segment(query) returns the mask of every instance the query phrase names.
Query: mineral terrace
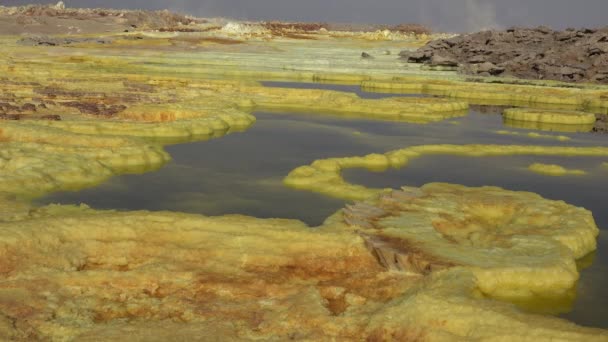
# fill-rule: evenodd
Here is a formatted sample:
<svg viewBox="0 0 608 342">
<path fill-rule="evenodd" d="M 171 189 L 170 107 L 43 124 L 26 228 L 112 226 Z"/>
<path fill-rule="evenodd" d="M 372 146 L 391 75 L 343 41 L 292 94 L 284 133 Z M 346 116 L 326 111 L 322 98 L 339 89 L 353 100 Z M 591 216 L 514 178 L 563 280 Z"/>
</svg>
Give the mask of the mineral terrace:
<svg viewBox="0 0 608 342">
<path fill-rule="evenodd" d="M 115 175 L 156 170 L 171 159 L 163 147 L 169 144 L 217 138 L 255 124 L 254 110 L 288 110 L 361 117 L 420 125 L 466 115 L 470 104 L 527 107 L 506 113 L 504 118 L 540 125 L 562 125 L 589 132 L 608 109 L 608 88 L 595 83 L 564 83 L 484 77 L 473 80 L 449 70 L 434 70 L 398 59 L 402 49 L 412 53 L 432 40 L 450 36 L 430 33 L 417 26 L 374 27 L 359 31 L 322 24 L 231 22 L 221 19 L 203 19 L 162 12 L 69 9 L 62 6 L 0 7 L 0 302 L 0 340 L 86 341 L 249 340 L 409 340 L 608 340 L 608 331 L 578 326 L 558 318 L 530 313 L 511 303 L 545 298 L 556 301 L 569 296 L 580 275 L 574 261 L 595 250 L 598 231 L 590 211 L 531 193 L 436 183 L 417 188 L 373 189 L 345 182 L 340 171 L 346 168 L 384 169 L 405 166 L 424 154 L 491 155 L 562 155 L 608 157 L 607 147 L 564 146 L 419 145 L 379 154 L 318 160 L 293 170 L 285 179 L 285 185 L 355 201 L 314 229 L 297 220 L 256 218 L 237 215 L 215 217 L 169 212 L 95 210 L 87 206 L 34 206 L 30 200 L 55 191 L 90 187 Z M 373 100 L 335 91 L 263 87 L 262 80 L 312 81 L 359 85 L 366 90 L 441 95 L 427 98 L 399 97 Z M 594 61 L 603 58 L 602 48 L 585 42 L 601 37 L 603 31 L 570 31 L 558 33 L 536 30 L 482 33 L 497 41 L 521 34 L 525 42 L 547 34 L 557 41 L 582 40 Z M 598 65 L 567 79 L 605 81 Z M 441 51 L 463 46 L 465 37 L 440 41 Z M 511 69 L 488 57 L 483 57 L 496 68 Z"/>
</svg>

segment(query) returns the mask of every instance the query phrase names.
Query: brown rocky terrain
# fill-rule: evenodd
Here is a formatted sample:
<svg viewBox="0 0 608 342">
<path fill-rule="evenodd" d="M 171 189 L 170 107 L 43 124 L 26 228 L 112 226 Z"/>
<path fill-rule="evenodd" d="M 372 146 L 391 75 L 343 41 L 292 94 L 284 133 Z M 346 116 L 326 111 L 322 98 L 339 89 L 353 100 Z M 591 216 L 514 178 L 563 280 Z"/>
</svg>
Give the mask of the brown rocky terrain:
<svg viewBox="0 0 608 342">
<path fill-rule="evenodd" d="M 556 31 L 543 26 L 535 28 L 512 28 L 502 31 L 494 30 L 462 35 L 451 38 L 432 41 L 415 52 L 403 51 L 401 57 L 415 63 L 425 63 L 433 66 L 454 67 L 464 73 L 485 76 L 509 76 L 530 79 L 542 79 L 572 82 L 587 82 L 608 83 L 608 27 L 599 29 L 576 29 L 570 28 L 563 31 Z"/>
<path fill-rule="evenodd" d="M 269 22 L 264 22 L 263 26 L 270 30 L 297 30 L 305 32 L 311 32 L 323 29 L 330 31 L 369 32 L 388 30 L 395 32 L 418 34 L 431 34 L 430 28 L 419 24 L 404 23 L 396 25 L 366 24 L 352 23 L 336 23 L 314 22 L 291 22 L 271 21 Z"/>
<path fill-rule="evenodd" d="M 595 115 L 597 116 L 597 120 L 595 126 L 594 124 L 593 132 L 602 133 L 608 133 L 608 115 Z"/>
<path fill-rule="evenodd" d="M 203 32 L 220 29 L 226 23 L 226 19 L 216 18 L 208 20 L 174 13 L 167 10 L 159 11 L 137 10 L 123 10 L 100 8 L 91 9 L 83 8 L 66 8 L 62 1 L 54 5 L 31 5 L 16 7 L 10 7 L 0 6 L 0 34 L 16 35 L 21 34 L 49 35 L 64 34 L 79 34 L 134 31 L 143 30 L 157 30 L 161 32 Z M 329 31 L 364 32 L 370 32 L 387 30 L 407 34 L 430 34 L 431 30 L 423 25 L 406 23 L 393 25 L 345 23 L 295 22 L 270 21 L 258 23 L 276 36 L 290 36 L 296 33 L 313 33 L 322 29 Z M 100 39 L 88 38 L 74 38 L 49 40 L 45 36 L 29 38 L 21 42 L 27 45 L 69 45 L 73 43 L 90 42 L 95 42 Z M 195 24 L 209 24 L 200 27 Z"/>
<path fill-rule="evenodd" d="M 0 6 L 0 34 L 21 34 L 25 33 L 36 34 L 78 34 L 128 31 L 138 29 L 150 29 L 167 30 L 171 28 L 182 28 L 190 24 L 198 23 L 202 20 L 164 10 L 159 11 L 97 9 L 67 8 L 60 2 L 56 5 L 31 5 L 16 7 L 10 7 Z"/>
</svg>

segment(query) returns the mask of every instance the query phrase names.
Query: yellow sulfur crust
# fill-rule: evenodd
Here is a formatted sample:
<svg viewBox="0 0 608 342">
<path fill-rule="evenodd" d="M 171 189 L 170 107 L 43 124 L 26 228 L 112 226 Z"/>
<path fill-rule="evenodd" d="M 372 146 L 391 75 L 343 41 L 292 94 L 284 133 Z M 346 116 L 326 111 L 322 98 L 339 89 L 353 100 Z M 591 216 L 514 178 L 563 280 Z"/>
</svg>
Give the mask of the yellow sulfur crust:
<svg viewBox="0 0 608 342">
<path fill-rule="evenodd" d="M 342 169 L 357 168 L 364 168 L 372 170 L 382 170 L 390 168 L 400 168 L 406 166 L 411 160 L 423 155 L 438 154 L 445 154 L 478 157 L 486 156 L 539 155 L 590 156 L 608 156 L 608 147 L 554 147 L 550 146 L 500 145 L 420 145 L 392 151 L 382 154 L 372 154 L 360 157 L 333 158 L 317 160 L 309 165 L 296 168 L 285 177 L 284 184 L 294 188 L 312 191 L 339 198 L 351 200 L 363 200 L 386 191 L 386 189 L 372 189 L 348 183 L 342 178 L 341 173 Z"/>
<path fill-rule="evenodd" d="M 590 211 L 568 205 L 561 201 L 549 201 L 533 193 L 509 191 L 494 187 L 470 188 L 458 185 L 434 183 L 418 188 L 404 188 L 400 191 L 392 191 L 365 202 L 355 203 L 343 211 L 343 221 L 363 236 L 383 264 L 389 268 L 423 274 L 459 266 L 468 268 L 476 275 L 479 288 L 483 293 L 501 298 L 531 297 L 535 294 L 557 295 L 565 293 L 574 286 L 578 276 L 575 261 L 596 249 L 596 238 L 599 233 Z"/>
<path fill-rule="evenodd" d="M 608 148 L 478 145 L 421 145 L 381 154 L 320 160 L 293 170 L 284 181 L 287 185 L 346 199 L 365 200 L 333 215 L 320 227 L 312 228 L 297 220 L 256 218 L 237 215 L 209 217 L 171 212 L 128 212 L 92 210 L 87 205 L 34 207 L 27 200 L 55 191 L 90 187 L 114 175 L 152 171 L 170 160 L 164 144 L 214 138 L 249 128 L 255 121 L 252 111 L 300 111 L 425 124 L 465 115 L 469 101 L 551 106 L 608 108 L 603 87 L 567 88 L 551 83 L 499 84 L 466 80 L 450 71 L 429 72 L 397 60 L 389 51 L 418 46 L 432 38 L 383 30 L 369 33 L 333 32 L 300 33 L 308 39 L 278 36 L 257 24 L 230 23 L 211 32 L 153 32 L 114 34 L 103 47 L 93 41 L 65 46 L 23 46 L 16 43 L 22 37 L 0 37 L 0 97 L 8 112 L 0 122 L 0 340 L 100 341 L 111 340 L 148 341 L 187 340 L 338 341 L 541 340 L 608 340 L 607 331 L 582 327 L 557 318 L 530 314 L 504 301 L 531 301 L 538 297 L 567 298 L 579 275 L 574 260 L 595 249 L 598 230 L 589 212 L 562 202 L 545 200 L 536 194 L 442 184 L 392 191 L 349 184 L 340 176 L 341 169 L 361 167 L 376 170 L 405 166 L 412 158 L 428 154 L 453 154 L 470 156 L 537 155 L 608 156 Z M 364 99 L 353 94 L 329 90 L 263 87 L 258 80 L 326 82 L 361 85 L 364 89 L 441 95 L 454 98 L 407 98 Z M 376 57 L 372 60 L 360 58 L 362 45 Z"/>
<path fill-rule="evenodd" d="M 470 267 L 455 267 L 424 274 L 385 271 L 367 249 L 364 238 L 335 222 L 313 231 L 299 221 L 228 216 L 214 218 L 166 212 L 128 212 L 96 211 L 83 207 L 50 206 L 31 210 L 23 210 L 10 219 L 4 217 L 0 224 L 0 270 L 2 278 L 0 285 L 0 336 L 4 339 L 96 340 L 121 338 L 127 333 L 130 340 L 197 339 L 311 339 L 417 339 L 421 340 L 487 338 L 527 339 L 531 334 L 542 341 L 557 338 L 603 340 L 608 337 L 602 330 L 584 328 L 553 318 L 525 314 L 508 304 L 480 298 L 478 285 L 489 285 L 483 270 Z M 546 275 L 551 264 L 559 264 L 559 249 L 552 240 L 563 238 L 567 244 L 571 239 L 566 227 L 560 235 L 535 239 L 539 246 L 550 246 L 556 258 L 547 256 L 510 272 L 519 280 L 528 272 Z M 488 278 L 508 266 L 497 261 L 485 263 Z M 562 247 L 564 261 L 573 256 Z M 483 197 L 487 190 L 469 190 L 478 193 Z M 570 261 L 560 267 L 571 267 Z"/>
<path fill-rule="evenodd" d="M 570 125 L 593 125 L 596 120 L 595 114 L 591 113 L 575 111 L 554 111 L 523 108 L 512 108 L 504 111 L 503 115 L 507 120 L 518 121 L 529 121 L 553 124 Z"/>
<path fill-rule="evenodd" d="M 519 132 L 504 130 L 499 130 L 494 132 L 501 135 L 503 135 L 526 136 L 532 138 L 553 139 L 560 141 L 567 141 L 571 140 L 571 138 L 567 136 L 561 135 L 552 135 L 542 134 L 534 132 L 532 132 L 525 134 Z"/>
<path fill-rule="evenodd" d="M 585 175 L 587 172 L 583 170 L 575 169 L 567 169 L 559 165 L 551 164 L 533 163 L 528 168 L 529 170 L 536 173 L 554 176 L 578 175 Z"/>
</svg>

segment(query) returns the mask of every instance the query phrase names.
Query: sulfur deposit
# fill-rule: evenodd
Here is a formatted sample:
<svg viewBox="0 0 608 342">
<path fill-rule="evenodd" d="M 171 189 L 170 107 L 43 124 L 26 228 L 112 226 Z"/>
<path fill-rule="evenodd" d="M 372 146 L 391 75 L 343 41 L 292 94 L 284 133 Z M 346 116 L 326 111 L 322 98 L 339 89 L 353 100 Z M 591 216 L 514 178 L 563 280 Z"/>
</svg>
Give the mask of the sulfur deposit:
<svg viewBox="0 0 608 342">
<path fill-rule="evenodd" d="M 567 124 L 563 124 L 549 123 L 537 121 L 531 121 L 511 120 L 503 117 L 503 124 L 507 127 L 530 130 L 535 130 L 552 132 L 575 133 L 582 132 L 582 133 L 595 131 L 594 125 L 589 124 L 585 125 Z"/>
<path fill-rule="evenodd" d="M 567 141 L 571 140 L 571 138 L 567 136 L 561 135 L 554 135 L 542 134 L 534 132 L 530 132 L 526 134 L 514 131 L 504 130 L 499 130 L 494 132 L 497 134 L 504 135 L 523 136 L 526 136 L 531 138 L 546 139 L 551 139 L 561 141 Z"/>
<path fill-rule="evenodd" d="M 0 7 L 0 33 L 0 40 L 0 340 L 41 341 L 293 340 L 429 340 L 608 340 L 606 331 L 582 327 L 557 318 L 531 314 L 509 303 L 549 298 L 552 306 L 571 296 L 579 275 L 575 261 L 596 248 L 597 227 L 589 211 L 533 194 L 488 187 L 474 188 L 439 183 L 399 190 L 367 188 L 345 182 L 340 171 L 349 168 L 380 170 L 403 167 L 418 157 L 437 153 L 479 157 L 509 155 L 608 156 L 607 147 L 569 147 L 424 144 L 367 156 L 321 159 L 292 171 L 285 179 L 287 186 L 356 201 L 315 229 L 291 219 L 262 219 L 238 215 L 215 217 L 168 212 L 95 210 L 85 206 L 33 206 L 31 200 L 54 191 L 88 188 L 119 174 L 147 172 L 161 167 L 171 159 L 164 147 L 169 144 L 213 139 L 247 129 L 256 122 L 254 111 L 292 112 L 346 116 L 415 124 L 428 124 L 466 115 L 470 103 L 502 104 L 606 112 L 608 88 L 582 85 L 569 88 L 557 83 L 496 84 L 489 80 L 468 80 L 448 70 L 430 73 L 417 65 L 405 66 L 393 56 L 402 47 L 420 47 L 435 36 L 418 26 L 377 27 L 350 33 L 328 25 L 226 22 L 220 19 L 201 19 L 161 12 L 70 9 L 60 6 Z M 327 90 L 264 87 L 264 80 L 319 82 L 358 85 L 365 89 L 444 96 L 367 99 L 350 93 Z M 368 55 L 375 58 L 360 58 L 362 46 Z"/>
<path fill-rule="evenodd" d="M 587 125 L 593 125 L 597 119 L 593 113 L 570 111 L 561 111 L 537 110 L 525 108 L 514 108 L 512 109 L 508 109 L 504 111 L 503 115 L 505 119 L 515 121 L 529 121 L 552 124 L 567 125 L 578 125 L 582 126 Z"/>
<path fill-rule="evenodd" d="M 415 159 L 424 155 L 430 155 L 443 154 L 475 157 L 492 156 L 527 155 L 540 155 L 550 156 L 554 155 L 573 156 L 608 156 L 608 147 L 574 147 L 506 145 L 420 145 L 387 152 L 383 154 L 371 154 L 363 156 L 321 159 L 315 161 L 309 165 L 299 167 L 291 171 L 284 179 L 285 184 L 294 188 L 312 191 L 339 198 L 350 200 L 364 200 L 377 195 L 389 189 L 374 189 L 346 182 L 341 175 L 342 170 L 352 168 L 363 168 L 376 171 L 381 171 L 390 168 L 402 168 Z"/>
<path fill-rule="evenodd" d="M 481 233 L 472 242 L 479 254 L 494 244 L 505 256 L 475 263 L 466 252 L 468 239 L 449 225 L 438 225 L 447 238 L 462 241 L 462 247 L 453 247 L 449 259 L 426 268 L 423 250 L 411 259 L 425 272 L 388 272 L 365 247 L 370 236 L 348 230 L 343 223 L 335 222 L 313 230 L 298 221 L 230 216 L 213 218 L 173 213 L 95 211 L 84 207 L 54 206 L 16 210 L 11 218 L 4 216 L 0 224 L 2 255 L 0 294 L 0 337 L 15 340 L 84 340 L 114 339 L 128 336 L 132 340 L 192 339 L 201 340 L 221 338 L 235 340 L 262 339 L 418 339 L 423 340 L 477 338 L 525 339 L 532 334 L 538 339 L 558 338 L 604 340 L 608 337 L 603 331 L 579 327 L 557 319 L 525 314 L 508 304 L 481 298 L 479 291 L 510 290 L 519 295 L 523 292 L 541 290 L 560 291 L 577 278 L 572 258 L 594 247 L 596 229 L 587 211 L 558 203 L 545 201 L 530 194 L 513 194 L 495 189 L 470 189 L 446 186 L 428 186 L 421 190 L 431 194 L 427 200 L 456 215 L 446 204 L 454 198 L 450 191 L 470 193 L 468 213 L 481 220 L 500 220 L 499 207 L 490 207 L 496 198 L 512 198 L 514 206 L 504 208 L 513 213 L 525 205 L 534 223 L 540 227 L 553 223 L 534 215 L 533 210 L 563 210 L 584 220 L 575 224 L 565 222 L 558 235 L 544 236 L 541 228 L 533 229 L 527 240 L 517 240 L 516 232 L 528 234 L 516 225 L 492 237 L 482 238 L 483 232 L 472 225 L 467 229 Z M 520 268 L 502 260 L 526 251 L 531 254 L 522 258 Z M 528 277 L 535 272 L 551 278 L 535 283 Z M 511 274 L 510 281 L 490 281 L 494 276 Z M 392 221 L 388 218 L 380 235 L 389 232 Z M 354 215 L 361 215 L 361 210 L 354 206 Z M 422 216 L 418 221 L 423 228 L 425 222 Z"/>
<path fill-rule="evenodd" d="M 562 166 L 553 164 L 533 163 L 528 168 L 529 170 L 536 173 L 554 176 L 579 175 L 585 175 L 587 172 L 583 170 L 575 169 L 567 169 Z"/>
<path fill-rule="evenodd" d="M 523 106 L 549 110 L 553 109 L 564 110 L 583 111 L 594 110 L 598 112 L 604 112 L 608 107 L 608 103 L 605 99 L 608 94 L 607 88 L 600 86 L 581 85 L 577 86 L 567 86 L 560 82 L 507 79 L 502 80 L 486 79 L 440 79 L 429 77 L 396 76 L 391 80 L 366 80 L 361 83 L 362 88 L 371 92 L 420 93 L 464 99 L 476 104 L 489 105 Z"/>
<path fill-rule="evenodd" d="M 405 187 L 347 207 L 343 213 L 343 220 L 362 236 L 383 265 L 390 269 L 423 274 L 454 267 L 464 267 L 471 270 L 476 276 L 479 288 L 485 294 L 502 298 L 516 297 L 530 297 L 541 293 L 548 296 L 562 294 L 573 287 L 579 276 L 574 261 L 596 249 L 595 240 L 599 232 L 589 211 L 569 205 L 563 202 L 546 200 L 533 193 L 508 191 L 494 187 L 471 188 L 455 185 L 434 183 L 418 188 Z"/>
</svg>

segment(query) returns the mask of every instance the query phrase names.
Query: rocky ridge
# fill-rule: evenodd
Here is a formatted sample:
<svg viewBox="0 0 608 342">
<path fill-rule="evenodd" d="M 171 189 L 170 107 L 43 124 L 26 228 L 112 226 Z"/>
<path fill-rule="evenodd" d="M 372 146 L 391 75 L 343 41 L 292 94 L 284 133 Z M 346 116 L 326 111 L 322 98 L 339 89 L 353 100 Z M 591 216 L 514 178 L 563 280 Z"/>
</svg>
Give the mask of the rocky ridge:
<svg viewBox="0 0 608 342">
<path fill-rule="evenodd" d="M 84 8 L 69 8 L 60 2 L 55 5 L 30 5 L 15 7 L 0 6 L 0 32 L 4 35 L 31 34 L 47 35 L 58 34 L 87 34 L 105 32 L 121 32 L 137 30 L 182 30 L 190 25 L 204 22 L 204 20 L 164 10 L 159 11 L 137 10 L 126 10 L 99 8 L 92 9 Z"/>
<path fill-rule="evenodd" d="M 400 55 L 409 62 L 428 64 L 435 67 L 453 67 L 466 74 L 485 76 L 507 76 L 530 79 L 541 79 L 574 82 L 587 82 L 608 83 L 608 27 L 599 29 L 575 29 L 571 28 L 561 31 L 556 31 L 544 26 L 533 28 L 511 28 L 503 31 L 492 30 L 462 35 L 447 39 L 435 40 L 414 52 L 402 51 Z"/>
</svg>

